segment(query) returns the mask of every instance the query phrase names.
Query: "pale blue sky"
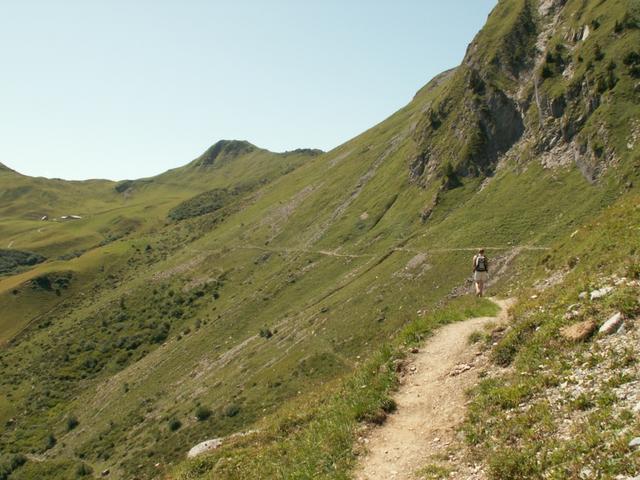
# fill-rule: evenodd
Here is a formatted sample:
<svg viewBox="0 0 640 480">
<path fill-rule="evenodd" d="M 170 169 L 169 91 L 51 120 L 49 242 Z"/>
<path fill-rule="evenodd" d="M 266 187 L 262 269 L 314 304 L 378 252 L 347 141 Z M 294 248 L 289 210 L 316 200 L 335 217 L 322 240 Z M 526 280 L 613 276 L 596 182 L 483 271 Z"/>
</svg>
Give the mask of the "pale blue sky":
<svg viewBox="0 0 640 480">
<path fill-rule="evenodd" d="M 313 2 L 298 0 L 145 0 L 0 0 L 0 162 L 25 174 L 73 179 L 98 178 L 122 179 L 149 176 L 187 163 L 219 139 L 243 139 L 277 152 L 302 147 L 331 149 L 375 124 L 406 104 L 417 90 L 436 74 L 459 63 L 469 42 L 484 23 L 496 0 L 317 0 Z"/>
</svg>

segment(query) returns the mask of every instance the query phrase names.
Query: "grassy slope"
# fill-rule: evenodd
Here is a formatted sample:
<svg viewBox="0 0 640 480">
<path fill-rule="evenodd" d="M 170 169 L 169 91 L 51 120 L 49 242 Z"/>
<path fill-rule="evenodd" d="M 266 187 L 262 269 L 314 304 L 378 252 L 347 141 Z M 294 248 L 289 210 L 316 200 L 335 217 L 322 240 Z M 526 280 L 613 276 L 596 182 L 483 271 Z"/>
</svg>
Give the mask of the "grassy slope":
<svg viewBox="0 0 640 480">
<path fill-rule="evenodd" d="M 623 388 L 637 382 L 637 353 L 630 342 L 622 352 L 607 351 L 602 339 L 573 344 L 559 336 L 560 329 L 575 322 L 592 319 L 600 324 L 614 312 L 621 311 L 630 319 L 640 314 L 637 288 L 620 286 L 613 294 L 601 300 L 578 300 L 578 294 L 611 283 L 610 274 L 638 280 L 638 221 L 640 198 L 636 195 L 622 199 L 590 220 L 572 237 L 567 235 L 555 242 L 553 250 L 530 268 L 534 278 L 543 279 L 558 271 L 564 272 L 563 282 L 542 292 L 530 287 L 531 275 L 519 294 L 520 301 L 514 311 L 514 326 L 491 353 L 497 365 L 513 367 L 500 376 L 483 381 L 475 390 L 465 430 L 475 455 L 487 460 L 490 479 L 528 478 L 572 478 L 587 474 L 585 468 L 603 478 L 615 478 L 619 475 L 634 475 L 640 467 L 637 456 L 627 445 L 640 427 L 636 416 L 630 409 Z M 596 389 L 587 387 L 580 396 L 574 392 L 576 381 L 573 376 L 578 370 L 586 370 L 591 383 L 598 385 Z M 581 312 L 572 320 L 564 316 L 571 304 Z"/>
<path fill-rule="evenodd" d="M 229 188 L 242 183 L 258 186 L 288 172 L 313 156 L 306 152 L 294 152 L 290 154 L 277 154 L 257 148 L 238 157 L 229 158 L 218 168 L 198 166 L 197 160 L 186 166 L 149 179 L 140 180 L 127 191 L 121 192 L 116 191 L 114 182 L 100 181 L 72 182 L 24 177 L 12 171 L 0 171 L 0 185 L 6 186 L 3 195 L 12 206 L 0 223 L 0 240 L 13 248 L 40 252 L 49 257 L 49 261 L 16 275 L 0 279 L 0 303 L 7 313 L 0 320 L 0 341 L 9 339 L 40 314 L 53 310 L 64 299 L 50 292 L 42 292 L 31 288 L 31 280 L 58 271 L 74 271 L 73 287 L 102 281 L 106 269 L 125 268 L 120 264 L 128 261 L 129 243 L 111 243 L 118 239 L 136 234 L 151 233 L 164 225 L 169 210 L 197 193 L 215 188 Z M 53 221 L 61 215 L 70 213 L 82 215 L 83 219 L 72 221 Z M 80 293 L 76 287 L 65 292 L 67 297 Z M 44 223 L 39 218 L 46 213 L 52 220 Z M 240 203 L 242 198 L 234 198 L 234 203 Z M 250 188 L 244 195 L 252 193 Z M 169 231 L 177 227 L 168 226 Z"/>
<path fill-rule="evenodd" d="M 308 478 L 311 472 L 342 476 L 352 454 L 348 440 L 360 415 L 343 409 L 344 435 L 334 445 L 332 429 L 315 430 L 316 402 L 340 390 L 339 379 L 353 370 L 366 374 L 361 362 L 382 344 L 395 338 L 399 329 L 417 318 L 416 310 L 431 310 L 468 277 L 469 251 L 454 249 L 485 245 L 493 247 L 498 260 L 518 245 L 547 246 L 565 236 L 620 194 L 615 170 L 596 185 L 588 184 L 573 165 L 559 170 L 544 169 L 528 157 L 502 165 L 484 189 L 480 178 L 464 177 L 460 188 L 440 192 L 438 204 L 425 225 L 419 215 L 432 202 L 440 181 L 437 175 L 423 187 L 409 182 L 408 165 L 417 152 L 415 130 L 432 104 L 460 87 L 463 69 L 445 76 L 419 92 L 414 101 L 384 122 L 326 155 L 314 157 L 244 200 L 240 211 L 224 211 L 165 227 L 150 222 L 155 227 L 91 252 L 64 265 L 65 270 L 77 265 L 82 289 L 76 296 L 64 293 L 55 310 L 38 321 L 0 356 L 6 389 L 0 398 L 0 419 L 17 418 L 5 428 L 0 442 L 16 452 L 45 453 L 46 463 L 24 467 L 25 476 L 51 465 L 51 458 L 65 459 L 68 469 L 81 462 L 150 479 L 170 463 L 179 460 L 190 446 L 202 440 L 260 426 L 285 429 L 237 452 L 240 458 L 257 453 L 261 459 L 275 451 L 271 468 L 281 476 Z M 290 448 L 304 455 L 311 440 L 322 446 L 302 469 L 286 461 Z M 160 188 L 171 188 L 172 202 L 194 193 L 190 186 L 176 186 L 172 171 L 159 180 Z M 135 195 L 143 204 L 156 201 L 153 183 L 141 183 Z M 293 427 L 281 426 L 282 409 L 304 405 Z M 27 277 L 3 279 L 6 302 L 14 286 Z M 210 408 L 212 416 L 200 422 L 193 417 L 198 406 Z M 229 181 L 244 180 L 249 163 L 228 175 Z M 520 255 L 524 267 L 542 256 L 537 250 Z M 67 419 L 71 414 L 79 420 L 79 427 L 67 432 Z M 47 438 L 52 433 L 58 440 L 56 447 L 46 450 Z M 253 463 L 245 468 L 257 476 L 261 465 Z M 337 454 L 342 460 L 336 473 L 331 459 Z M 376 409 L 381 397 L 375 397 L 365 409 Z M 168 427 L 171 420 L 181 420 L 177 432 Z M 301 435 L 285 440 L 288 427 Z M 516 2 L 503 2 L 507 9 L 517 7 Z M 51 262 L 36 268 L 59 268 Z M 192 171 L 189 178 L 196 182 L 200 174 Z M 235 470 L 221 468 L 232 479 Z M 213 468 L 213 461 L 205 461 L 207 472 Z M 446 151 L 456 150 L 441 139 Z M 382 377 L 383 390 L 391 385 Z"/>
</svg>

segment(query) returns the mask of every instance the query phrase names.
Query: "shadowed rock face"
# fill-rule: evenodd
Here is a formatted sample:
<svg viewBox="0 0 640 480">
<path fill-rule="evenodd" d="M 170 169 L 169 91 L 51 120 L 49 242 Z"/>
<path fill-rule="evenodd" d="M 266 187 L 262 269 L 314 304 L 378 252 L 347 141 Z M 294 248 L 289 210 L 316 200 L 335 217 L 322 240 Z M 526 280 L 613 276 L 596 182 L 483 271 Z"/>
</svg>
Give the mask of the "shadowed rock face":
<svg viewBox="0 0 640 480">
<path fill-rule="evenodd" d="M 479 147 L 477 152 L 471 160 L 484 170 L 492 170 L 499 156 L 511 148 L 521 137 L 525 129 L 524 123 L 515 103 L 501 91 L 494 90 L 478 113 L 479 120 L 478 125 L 481 133 L 481 137 L 484 141 Z"/>
<path fill-rule="evenodd" d="M 502 91 L 496 88 L 488 86 L 481 80 L 476 79 L 475 87 L 471 87 L 475 93 L 481 92 L 481 95 L 469 96 L 456 105 L 462 112 L 458 147 L 454 151 L 454 158 L 442 157 L 431 150 L 430 137 L 438 128 L 430 121 L 426 128 L 431 131 L 425 134 L 426 140 L 417 140 L 425 145 L 410 164 L 410 180 L 418 180 L 426 172 L 428 164 L 434 159 L 443 165 L 447 159 L 454 167 L 455 173 L 463 176 L 480 174 L 491 175 L 499 157 L 510 149 L 521 138 L 525 131 L 525 125 L 517 104 Z M 431 115 L 430 111 L 424 115 Z"/>
</svg>

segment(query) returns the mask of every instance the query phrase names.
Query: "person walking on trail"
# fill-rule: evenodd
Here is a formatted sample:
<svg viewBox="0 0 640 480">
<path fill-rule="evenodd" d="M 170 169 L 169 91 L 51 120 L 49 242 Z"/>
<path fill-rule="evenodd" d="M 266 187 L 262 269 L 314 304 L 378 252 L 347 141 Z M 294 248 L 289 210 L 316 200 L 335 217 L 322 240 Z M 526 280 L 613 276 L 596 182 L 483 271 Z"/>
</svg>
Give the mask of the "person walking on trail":
<svg viewBox="0 0 640 480">
<path fill-rule="evenodd" d="M 484 293 L 484 287 L 485 283 L 488 279 L 488 261 L 484 253 L 484 249 L 479 249 L 478 253 L 473 257 L 473 273 L 475 285 L 476 296 L 482 297 Z"/>
</svg>

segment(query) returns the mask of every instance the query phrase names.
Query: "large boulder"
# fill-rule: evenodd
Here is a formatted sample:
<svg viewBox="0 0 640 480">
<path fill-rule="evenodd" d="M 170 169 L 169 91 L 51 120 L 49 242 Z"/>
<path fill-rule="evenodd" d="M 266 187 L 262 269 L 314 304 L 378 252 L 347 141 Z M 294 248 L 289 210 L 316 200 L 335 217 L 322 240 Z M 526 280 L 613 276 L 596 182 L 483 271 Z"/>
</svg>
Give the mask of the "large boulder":
<svg viewBox="0 0 640 480">
<path fill-rule="evenodd" d="M 608 335 L 617 332 L 622 325 L 624 319 L 622 313 L 618 312 L 613 315 L 600 327 L 599 332 L 601 334 Z"/>
<path fill-rule="evenodd" d="M 191 448 L 187 454 L 187 458 L 193 458 L 207 452 L 217 449 L 222 443 L 222 438 L 214 438 L 216 439 L 211 439 L 200 443 Z"/>
<path fill-rule="evenodd" d="M 609 286 L 606 286 L 595 290 L 590 293 L 590 299 L 593 300 L 601 298 L 607 295 L 613 291 L 613 287 Z"/>
</svg>

